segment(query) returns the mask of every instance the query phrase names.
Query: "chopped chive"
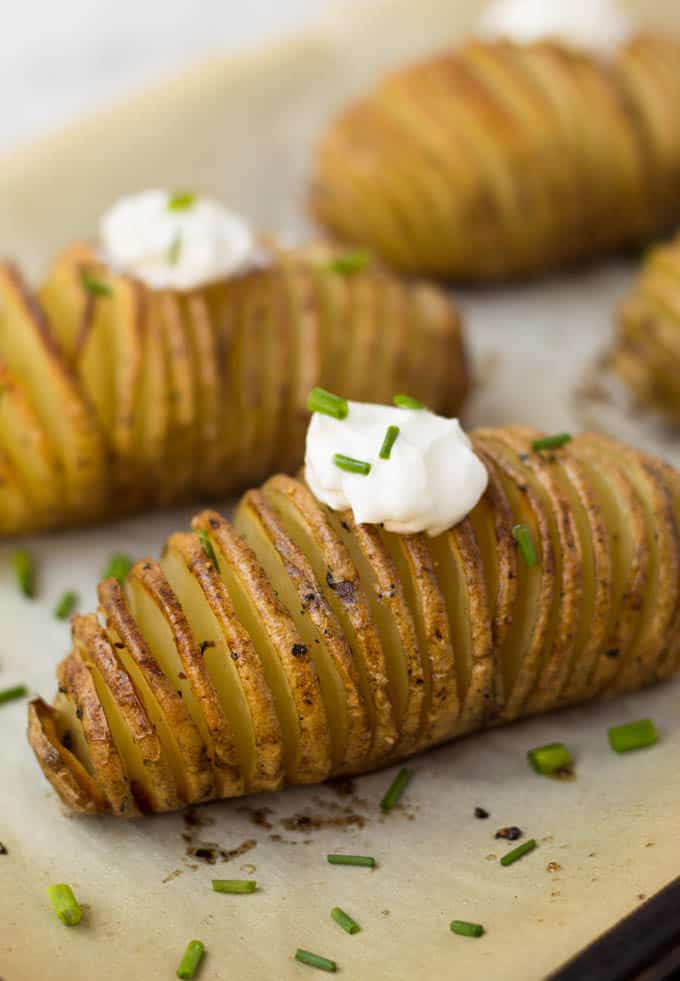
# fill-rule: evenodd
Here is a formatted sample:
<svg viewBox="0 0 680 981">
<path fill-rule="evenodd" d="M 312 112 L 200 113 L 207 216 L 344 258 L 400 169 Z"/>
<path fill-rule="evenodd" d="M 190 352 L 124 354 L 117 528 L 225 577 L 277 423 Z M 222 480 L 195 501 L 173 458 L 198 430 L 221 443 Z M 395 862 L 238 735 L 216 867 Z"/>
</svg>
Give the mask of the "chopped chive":
<svg viewBox="0 0 680 981">
<path fill-rule="evenodd" d="M 207 531 L 200 529 L 197 534 L 203 549 L 206 555 L 213 564 L 219 573 L 219 564 L 211 541 Z"/>
<path fill-rule="evenodd" d="M 527 756 L 530 763 L 536 772 L 545 775 L 550 775 L 562 770 L 568 769 L 573 765 L 574 761 L 569 751 L 563 743 L 551 743 L 528 751 Z"/>
<path fill-rule="evenodd" d="M 132 559 L 127 555 L 123 553 L 114 553 L 110 558 L 102 573 L 102 579 L 111 578 L 115 578 L 122 587 L 134 563 Z"/>
<path fill-rule="evenodd" d="M 514 538 L 519 546 L 525 565 L 529 568 L 537 566 L 538 562 L 533 540 L 530 529 L 524 524 L 518 524 L 513 527 L 512 532 Z"/>
<path fill-rule="evenodd" d="M 167 251 L 167 261 L 169 265 L 177 265 L 181 254 L 182 244 L 182 239 L 180 234 L 177 234 Z"/>
<path fill-rule="evenodd" d="M 622 753 L 647 747 L 656 743 L 658 739 L 657 731 L 654 722 L 649 719 L 644 719 L 610 728 L 608 732 L 609 744 L 615 752 Z"/>
<path fill-rule="evenodd" d="M 307 403 L 307 407 L 310 412 L 315 412 L 329 416 L 341 420 L 347 417 L 348 413 L 348 405 L 347 400 L 320 387 L 315 387 L 310 391 Z"/>
<path fill-rule="evenodd" d="M 295 954 L 295 959 L 299 962 L 326 972 L 333 973 L 337 972 L 337 966 L 336 962 L 301 948 L 298 948 Z"/>
<path fill-rule="evenodd" d="M 194 978 L 199 965 L 205 950 L 203 943 L 197 940 L 193 940 L 188 943 L 176 972 L 176 976 L 183 981 L 190 981 Z"/>
<path fill-rule="evenodd" d="M 112 296 L 112 291 L 111 286 L 99 279 L 86 269 L 81 269 L 81 283 L 84 289 L 92 295 L 97 296 Z"/>
<path fill-rule="evenodd" d="M 6 703 L 25 697 L 28 693 L 28 689 L 26 685 L 21 684 L 0 691 L 0 704 Z"/>
<path fill-rule="evenodd" d="M 525 855 L 534 850 L 537 846 L 536 840 L 532 838 L 523 843 L 501 857 L 500 862 L 501 866 L 508 866 L 520 859 Z"/>
<path fill-rule="evenodd" d="M 538 451 L 558 448 L 571 441 L 572 437 L 570 433 L 560 433 L 543 437 L 532 442 L 532 450 L 536 452 Z"/>
<path fill-rule="evenodd" d="M 412 777 L 412 771 L 405 767 L 400 769 L 381 801 L 380 804 L 381 809 L 385 812 L 391 811 L 400 799 Z"/>
<path fill-rule="evenodd" d="M 167 204 L 168 210 L 173 211 L 183 211 L 192 208 L 196 202 L 196 193 L 184 191 L 179 191 L 172 194 L 169 198 Z"/>
<path fill-rule="evenodd" d="M 247 894 L 255 892 L 257 887 L 256 881 L 252 880 L 240 880 L 216 879 L 212 881 L 212 887 L 215 892 L 226 894 Z"/>
<path fill-rule="evenodd" d="M 370 253 L 365 250 L 357 250 L 334 257 L 328 261 L 326 267 L 329 271 L 339 273 L 345 275 L 351 275 L 362 271 L 366 269 L 370 263 L 371 259 Z"/>
<path fill-rule="evenodd" d="M 396 407 L 407 409 L 420 410 L 425 408 L 424 404 L 409 395 L 401 394 L 393 395 L 393 403 Z"/>
<path fill-rule="evenodd" d="M 76 591 L 67 591 L 61 596 L 54 609 L 54 615 L 57 619 L 66 620 L 74 610 L 78 601 L 78 597 Z"/>
<path fill-rule="evenodd" d="M 331 918 L 346 932 L 353 935 L 360 931 L 360 927 L 358 923 L 344 911 L 339 907 L 334 907 L 331 911 Z"/>
<path fill-rule="evenodd" d="M 82 916 L 82 910 L 76 899 L 70 886 L 66 884 L 56 884 L 47 887 L 47 894 L 53 908 L 60 920 L 67 926 L 74 926 L 81 922 Z"/>
<path fill-rule="evenodd" d="M 379 454 L 380 459 L 390 459 L 392 449 L 400 433 L 400 428 L 395 425 L 390 425 L 387 429 Z"/>
<path fill-rule="evenodd" d="M 22 548 L 14 551 L 11 559 L 14 573 L 21 591 L 27 598 L 33 598 L 35 594 L 35 567 L 31 553 L 26 549 Z"/>
<path fill-rule="evenodd" d="M 457 920 L 453 920 L 450 924 L 450 931 L 458 935 L 478 938 L 483 935 L 485 931 L 482 925 L 465 921 Z"/>
<path fill-rule="evenodd" d="M 375 857 L 370 856 L 348 855 L 342 854 L 328 854 L 327 859 L 328 863 L 336 865 L 356 866 L 374 868 L 376 865 Z"/>
<path fill-rule="evenodd" d="M 333 462 L 338 468 L 350 473 L 362 475 L 368 475 L 371 470 L 371 464 L 342 454 L 337 453 L 333 455 Z"/>
</svg>

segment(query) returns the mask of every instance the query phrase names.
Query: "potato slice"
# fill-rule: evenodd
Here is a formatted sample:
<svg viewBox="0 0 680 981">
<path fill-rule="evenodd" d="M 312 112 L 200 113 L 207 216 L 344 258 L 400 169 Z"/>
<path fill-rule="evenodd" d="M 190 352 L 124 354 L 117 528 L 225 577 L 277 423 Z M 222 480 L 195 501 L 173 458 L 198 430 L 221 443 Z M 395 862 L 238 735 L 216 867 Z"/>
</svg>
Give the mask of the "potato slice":
<svg viewBox="0 0 680 981">
<path fill-rule="evenodd" d="M 397 740 L 396 724 L 390 698 L 386 659 L 357 570 L 347 550 L 333 529 L 326 512 L 305 485 L 292 478 L 278 474 L 262 486 L 263 496 L 278 516 L 286 532 L 309 561 L 324 598 L 337 618 L 350 646 L 359 677 L 372 735 L 372 744 L 367 759 L 377 762 L 390 754 Z"/>
<path fill-rule="evenodd" d="M 200 514 L 192 523 L 195 530 L 207 534 L 217 559 L 220 574 L 230 596 L 236 616 L 249 635 L 261 660 L 264 676 L 273 696 L 283 736 L 284 764 L 287 781 L 299 783 L 319 782 L 327 777 L 332 769 L 328 726 L 318 677 L 312 660 L 293 622 L 274 592 L 253 552 L 217 512 L 207 511 Z"/>
<path fill-rule="evenodd" d="M 193 635 L 179 601 L 158 564 L 148 559 L 135 564 L 126 582 L 126 591 L 131 612 L 150 650 L 166 676 L 181 694 L 188 710 L 208 749 L 214 773 L 216 797 L 236 796 L 243 793 L 244 783 L 238 760 L 231 723 L 225 716 L 209 675 L 198 641 Z"/>
<path fill-rule="evenodd" d="M 194 487 L 202 492 L 210 491 L 215 483 L 218 468 L 219 418 L 219 405 L 220 389 L 218 380 L 216 339 L 208 304 L 201 291 L 194 291 L 185 295 L 181 300 L 184 316 L 184 322 L 195 382 L 194 392 L 196 411 L 195 442 L 197 453 L 190 462 L 195 471 L 193 481 Z"/>
<path fill-rule="evenodd" d="M 206 667 L 224 714 L 233 727 L 235 743 L 247 792 L 278 789 L 283 780 L 281 731 L 270 690 L 264 680 L 261 663 L 249 637 L 237 619 L 230 597 L 219 574 L 195 535 L 177 533 L 168 540 L 161 562 L 164 573 L 178 598 L 195 637 L 200 639 L 200 647 Z"/>
<path fill-rule="evenodd" d="M 148 715 L 155 727 L 173 771 L 176 785 L 183 801 L 191 804 L 214 795 L 214 781 L 206 745 L 186 706 L 181 690 L 175 687 L 170 676 L 166 675 L 144 639 L 130 611 L 125 594 L 116 579 L 108 579 L 99 584 L 98 593 L 101 613 L 105 620 L 109 638 L 143 701 Z"/>
<path fill-rule="evenodd" d="M 362 764 L 367 755 L 371 740 L 366 711 L 350 648 L 333 613 L 325 600 L 310 563 L 286 533 L 278 517 L 259 491 L 249 491 L 240 501 L 234 520 L 235 529 L 254 552 L 281 602 L 287 609 L 314 663 L 319 680 L 328 721 L 334 772 L 348 771 Z"/>
<path fill-rule="evenodd" d="M 98 260 L 92 247 L 85 243 L 75 243 L 60 253 L 52 263 L 38 294 L 39 303 L 49 322 L 60 347 L 69 364 L 74 364 L 84 320 L 89 316 L 88 309 L 94 303 L 94 296 L 83 288 L 83 269 L 101 271 L 102 263 Z"/>
<path fill-rule="evenodd" d="M 192 353 L 188 327 L 180 298 L 174 291 L 162 291 L 156 298 L 164 341 L 165 364 L 169 388 L 169 426 L 165 449 L 164 477 L 159 490 L 161 504 L 180 501 L 188 497 L 195 475 L 195 454 L 199 448 L 198 415 L 197 402 L 199 385 Z"/>
</svg>

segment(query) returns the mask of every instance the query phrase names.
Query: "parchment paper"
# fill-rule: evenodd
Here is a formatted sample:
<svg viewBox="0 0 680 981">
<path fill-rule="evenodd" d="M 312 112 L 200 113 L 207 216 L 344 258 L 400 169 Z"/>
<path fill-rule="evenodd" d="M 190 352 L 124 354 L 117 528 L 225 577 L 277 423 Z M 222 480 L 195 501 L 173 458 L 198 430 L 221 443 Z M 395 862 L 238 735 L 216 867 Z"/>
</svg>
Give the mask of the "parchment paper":
<svg viewBox="0 0 680 981">
<path fill-rule="evenodd" d="M 336 959 L 347 979 L 464 978 L 468 981 L 533 981 L 542 977 L 679 872 L 678 816 L 680 812 L 680 683 L 602 706 L 576 710 L 479 735 L 419 757 L 404 806 L 382 819 L 377 804 L 394 771 L 359 779 L 349 797 L 332 788 L 310 788 L 200 808 L 197 827 L 180 814 L 128 824 L 111 820 L 67 817 L 42 778 L 25 741 L 25 704 L 0 708 L 0 838 L 9 852 L 0 858 L 0 977 L 6 981 L 172 978 L 185 942 L 196 936 L 208 949 L 201 978 L 269 981 L 310 976 L 291 956 L 299 945 Z M 0 244 L 37 271 L 55 249 L 76 236 L 90 234 L 100 210 L 117 194 L 150 185 L 187 186 L 215 192 L 263 226 L 296 235 L 303 231 L 302 194 L 311 145 L 330 112 L 385 67 L 450 40 L 472 25 L 478 4 L 445 0 L 392 0 L 376 4 L 342 4 L 336 17 L 310 37 L 234 63 L 219 60 L 7 159 L 0 166 Z M 609 336 L 612 307 L 629 282 L 635 266 L 617 262 L 520 288 L 460 293 L 482 386 L 469 407 L 468 424 L 527 422 L 553 431 L 578 427 L 572 390 Z M 187 525 L 190 511 L 141 517 L 115 526 L 30 540 L 40 571 L 40 599 L 30 603 L 18 596 L 4 560 L 12 545 L 0 549 L 0 683 L 22 682 L 52 698 L 55 664 L 68 648 L 68 627 L 52 619 L 51 606 L 65 588 L 78 588 L 83 609 L 95 608 L 94 584 L 111 550 L 157 555 L 168 532 Z M 577 757 L 575 781 L 553 781 L 538 777 L 526 766 L 526 749 L 551 740 L 565 740 Z M 607 726 L 645 716 L 656 719 L 662 739 L 653 750 L 618 758 L 607 746 Z M 87 910 L 82 926 L 67 931 L 45 901 L 45 886 L 56 881 L 68 881 Z M 495 830 L 513 823 L 540 841 L 538 850 L 511 868 L 497 862 L 508 846 L 494 839 Z M 253 896 L 231 897 L 211 893 L 211 877 L 255 877 L 261 889 Z M 324 856 L 334 850 L 374 854 L 380 865 L 375 871 L 330 867 Z M 483 922 L 488 933 L 479 941 L 455 937 L 447 929 L 453 917 Z M 352 938 L 328 918 L 334 904 L 346 908 L 364 928 Z M 646 15 L 671 24 L 672 0 L 645 5 Z M 219 859 L 213 867 L 185 852 L 202 844 Z M 475 805 L 491 811 L 487 821 L 473 817 Z"/>
</svg>

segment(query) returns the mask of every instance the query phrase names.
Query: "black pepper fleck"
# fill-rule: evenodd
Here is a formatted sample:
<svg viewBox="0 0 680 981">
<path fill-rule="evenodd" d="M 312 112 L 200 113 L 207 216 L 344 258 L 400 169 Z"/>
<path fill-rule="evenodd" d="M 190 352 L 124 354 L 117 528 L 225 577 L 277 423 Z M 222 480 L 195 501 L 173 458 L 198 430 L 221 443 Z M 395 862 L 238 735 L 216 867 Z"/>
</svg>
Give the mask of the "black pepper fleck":
<svg viewBox="0 0 680 981">
<path fill-rule="evenodd" d="M 475 818 L 481 819 L 485 819 L 489 818 L 490 814 L 487 810 L 481 807 L 476 806 L 474 810 L 474 814 Z"/>
<path fill-rule="evenodd" d="M 292 645 L 291 651 L 294 657 L 303 657 L 307 652 L 307 645 L 297 643 Z"/>
<path fill-rule="evenodd" d="M 508 826 L 500 829 L 496 832 L 495 837 L 497 839 L 503 839 L 511 841 L 515 841 L 522 837 L 523 833 L 519 827 L 515 826 Z"/>
</svg>

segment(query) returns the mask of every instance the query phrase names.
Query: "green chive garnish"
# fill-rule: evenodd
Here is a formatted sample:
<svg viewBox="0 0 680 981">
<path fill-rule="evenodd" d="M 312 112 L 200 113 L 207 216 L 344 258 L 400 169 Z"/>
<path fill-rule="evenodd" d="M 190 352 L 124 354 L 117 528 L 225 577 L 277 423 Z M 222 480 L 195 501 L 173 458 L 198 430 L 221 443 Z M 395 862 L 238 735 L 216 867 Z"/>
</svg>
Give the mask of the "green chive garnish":
<svg viewBox="0 0 680 981">
<path fill-rule="evenodd" d="M 344 911 L 339 907 L 334 907 L 331 911 L 331 918 L 346 932 L 353 935 L 360 931 L 360 927 L 358 923 Z"/>
<path fill-rule="evenodd" d="M 310 391 L 307 403 L 307 407 L 310 412 L 317 412 L 341 420 L 347 417 L 348 413 L 348 405 L 347 400 L 339 396 L 320 387 L 315 387 Z"/>
<path fill-rule="evenodd" d="M 559 433 L 538 439 L 532 442 L 532 451 L 538 451 L 558 448 L 569 442 L 572 438 L 571 434 L 567 433 Z"/>
<path fill-rule="evenodd" d="M 86 269 L 81 269 L 81 283 L 84 289 L 92 295 L 97 296 L 112 296 L 112 291 L 111 286 L 97 278 Z"/>
<path fill-rule="evenodd" d="M 204 529 L 200 529 L 197 534 L 202 546 L 203 550 L 218 572 L 219 572 L 219 564 L 212 543 L 208 534 Z"/>
<path fill-rule="evenodd" d="M 169 247 L 167 251 L 167 261 L 169 265 L 177 265 L 180 257 L 182 246 L 182 237 L 178 234 Z"/>
<path fill-rule="evenodd" d="M 11 561 L 18 584 L 21 591 L 27 598 L 33 598 L 35 593 L 35 569 L 33 560 L 30 552 L 26 549 L 21 548 L 13 552 Z"/>
<path fill-rule="evenodd" d="M 102 579 L 111 578 L 115 578 L 122 587 L 134 563 L 132 559 L 127 555 L 123 553 L 114 553 L 110 558 L 102 573 Z"/>
<path fill-rule="evenodd" d="M 384 812 L 390 812 L 400 799 L 412 777 L 412 771 L 405 767 L 400 769 L 381 801 L 379 805 Z"/>
<path fill-rule="evenodd" d="M 390 425 L 387 429 L 379 454 L 380 459 L 390 459 L 392 449 L 400 433 L 400 428 L 395 425 Z"/>
<path fill-rule="evenodd" d="M 532 838 L 528 840 L 503 856 L 500 860 L 500 864 L 503 866 L 508 866 L 520 859 L 525 855 L 534 850 L 537 846 L 536 840 Z"/>
<path fill-rule="evenodd" d="M 76 592 L 72 591 L 67 591 L 61 596 L 54 609 L 54 615 L 57 619 L 66 620 L 71 614 L 77 605 L 78 599 Z"/>
<path fill-rule="evenodd" d="M 197 940 L 193 940 L 188 943 L 176 972 L 176 976 L 183 981 L 190 981 L 194 978 L 199 965 L 205 950 L 203 943 Z"/>
<path fill-rule="evenodd" d="M 299 962 L 326 972 L 333 973 L 337 972 L 337 966 L 336 962 L 301 948 L 298 948 L 295 954 L 295 959 Z"/>
<path fill-rule="evenodd" d="M 226 894 L 249 894 L 256 891 L 257 883 L 253 880 L 239 880 L 217 879 L 212 881 L 212 887 L 215 892 Z"/>
<path fill-rule="evenodd" d="M 573 765 L 574 759 L 564 744 L 560 743 L 551 743 L 528 751 L 527 756 L 530 763 L 535 771 L 543 775 L 550 775 L 562 770 L 568 769 Z"/>
<path fill-rule="evenodd" d="M 67 926 L 74 926 L 81 922 L 82 916 L 82 910 L 76 899 L 70 886 L 66 884 L 56 884 L 47 887 L 47 894 L 53 908 L 60 920 Z"/>
<path fill-rule="evenodd" d="M 168 200 L 167 206 L 169 211 L 183 211 L 192 208 L 196 202 L 196 194 L 192 192 L 180 191 L 172 194 Z"/>
<path fill-rule="evenodd" d="M 450 931 L 458 935 L 479 938 L 485 933 L 484 928 L 481 924 L 477 924 L 465 921 L 457 920 L 453 920 L 450 924 Z"/>
<path fill-rule="evenodd" d="M 351 275 L 362 271 L 367 268 L 371 261 L 371 254 L 365 250 L 356 250 L 333 258 L 328 261 L 326 268 L 330 271 L 346 275 Z"/>
<path fill-rule="evenodd" d="M 393 403 L 396 407 L 407 409 L 420 410 L 425 408 L 424 404 L 409 395 L 401 394 L 393 395 Z"/>
<path fill-rule="evenodd" d="M 512 533 L 519 547 L 525 564 L 528 568 L 535 567 L 538 563 L 537 557 L 530 529 L 524 523 L 513 526 Z"/>
<path fill-rule="evenodd" d="M 622 753 L 647 747 L 656 743 L 658 739 L 657 731 L 654 722 L 649 719 L 644 719 L 610 728 L 608 732 L 609 744 L 615 752 Z"/>
<path fill-rule="evenodd" d="M 342 454 L 337 453 L 333 455 L 333 462 L 338 468 L 351 473 L 363 475 L 368 475 L 371 470 L 371 464 Z"/>
<path fill-rule="evenodd" d="M 328 854 L 327 859 L 328 863 L 336 865 L 355 866 L 374 868 L 376 865 L 375 857 L 370 856 L 348 855 L 342 854 Z"/>
<path fill-rule="evenodd" d="M 6 703 L 25 697 L 28 693 L 27 686 L 20 684 L 0 691 L 0 704 Z"/>
</svg>

